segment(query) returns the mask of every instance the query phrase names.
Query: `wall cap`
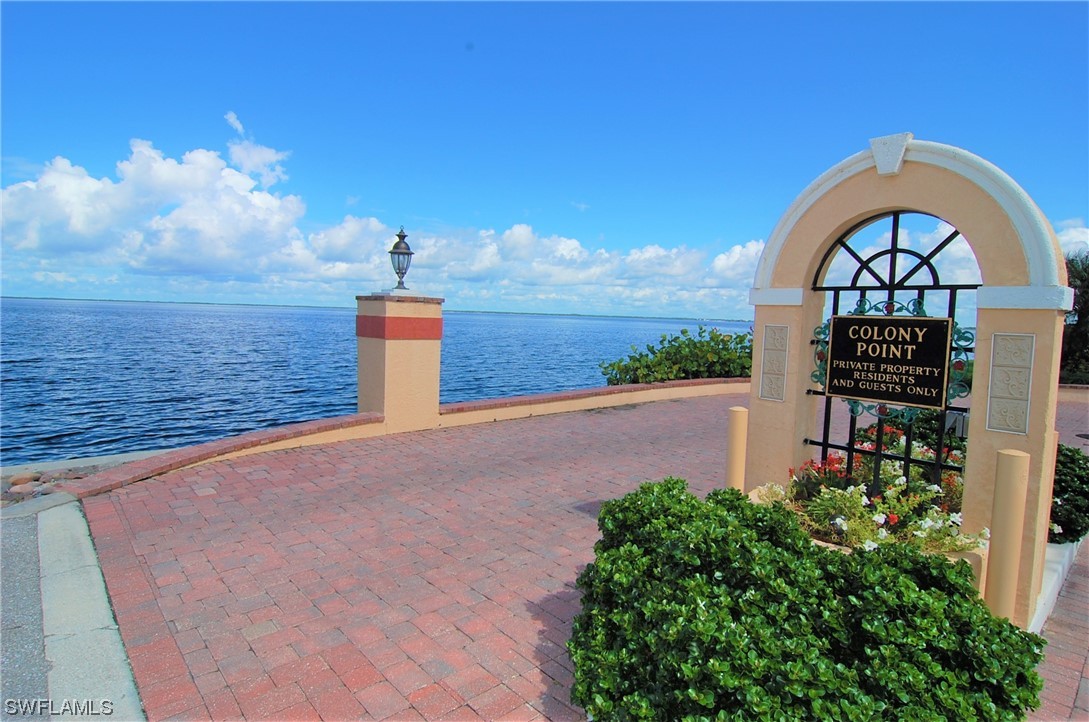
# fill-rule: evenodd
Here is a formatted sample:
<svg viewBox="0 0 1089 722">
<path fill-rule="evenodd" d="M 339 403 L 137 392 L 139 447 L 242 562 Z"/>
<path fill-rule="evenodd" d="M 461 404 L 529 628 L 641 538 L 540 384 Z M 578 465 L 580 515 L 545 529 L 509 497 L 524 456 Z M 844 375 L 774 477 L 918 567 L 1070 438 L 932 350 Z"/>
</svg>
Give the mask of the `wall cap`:
<svg viewBox="0 0 1089 722">
<path fill-rule="evenodd" d="M 981 286 L 977 291 L 977 309 L 1009 309 L 1070 311 L 1073 307 L 1074 294 L 1073 289 L 1063 286 L 1043 287 L 1039 286 Z"/>
<path fill-rule="evenodd" d="M 751 288 L 749 294 L 749 305 L 756 306 L 802 306 L 804 299 L 805 288 Z"/>
<path fill-rule="evenodd" d="M 381 291 L 366 295 L 355 296 L 357 301 L 377 301 L 398 302 L 442 304 L 446 300 L 443 298 L 409 294 L 405 294 L 401 292 L 394 293 L 389 291 Z"/>
</svg>

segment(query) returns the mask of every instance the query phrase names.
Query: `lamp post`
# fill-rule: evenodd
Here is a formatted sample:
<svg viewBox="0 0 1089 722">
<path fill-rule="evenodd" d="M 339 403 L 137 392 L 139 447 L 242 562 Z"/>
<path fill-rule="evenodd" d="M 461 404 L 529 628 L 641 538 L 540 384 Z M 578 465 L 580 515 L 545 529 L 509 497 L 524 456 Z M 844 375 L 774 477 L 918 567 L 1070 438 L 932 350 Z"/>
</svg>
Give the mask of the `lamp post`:
<svg viewBox="0 0 1089 722">
<path fill-rule="evenodd" d="M 397 235 L 398 240 L 389 252 L 394 270 L 398 278 L 398 283 L 394 290 L 408 290 L 403 281 L 411 263 L 411 258 L 414 253 L 406 242 L 407 235 L 402 225 Z"/>
</svg>

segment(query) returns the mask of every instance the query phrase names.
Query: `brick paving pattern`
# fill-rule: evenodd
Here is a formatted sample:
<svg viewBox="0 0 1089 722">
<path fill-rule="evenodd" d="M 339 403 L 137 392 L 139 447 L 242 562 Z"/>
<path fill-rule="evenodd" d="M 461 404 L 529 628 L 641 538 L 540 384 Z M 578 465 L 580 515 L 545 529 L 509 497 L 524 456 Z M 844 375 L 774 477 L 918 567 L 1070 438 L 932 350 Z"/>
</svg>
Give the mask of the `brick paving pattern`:
<svg viewBox="0 0 1089 722">
<path fill-rule="evenodd" d="M 1050 722 L 1057 720 L 1089 721 L 1089 542 L 1083 542 L 1075 562 L 1068 575 L 1055 606 L 1041 633 L 1048 641 L 1043 662 L 1039 665 L 1038 670 L 1045 684 L 1041 697 L 1041 707 L 1028 717 L 1033 722 Z"/>
<path fill-rule="evenodd" d="M 149 719 L 584 720 L 583 712 L 570 704 L 571 665 L 564 646 L 579 605 L 574 583 L 579 570 L 592 559 L 600 502 L 623 495 L 645 481 L 680 475 L 700 496 L 723 484 L 728 407 L 747 403 L 747 396 L 729 394 L 398 435 L 272 452 L 173 471 L 83 501 L 124 642 Z M 1049 676 L 1042 713 L 1079 715 L 1088 693 L 1084 665 L 1077 700 Z M 1089 654 L 1062 656 L 1058 645 L 1048 654 L 1059 683 L 1074 678 L 1071 666 Z M 1086 553 L 1082 551 L 1081 584 L 1065 590 L 1060 604 L 1085 606 Z M 1049 622 L 1060 632 L 1085 630 L 1076 610 Z"/>
<path fill-rule="evenodd" d="M 252 456 L 173 472 L 83 501 L 133 671 L 150 720 L 172 718 L 471 720 L 585 719 L 569 702 L 571 666 L 564 647 L 579 600 L 574 585 L 578 570 L 592 559 L 599 503 L 669 475 L 683 476 L 701 496 L 723 482 L 727 409 L 741 398 L 727 395 L 397 435 Z"/>
</svg>

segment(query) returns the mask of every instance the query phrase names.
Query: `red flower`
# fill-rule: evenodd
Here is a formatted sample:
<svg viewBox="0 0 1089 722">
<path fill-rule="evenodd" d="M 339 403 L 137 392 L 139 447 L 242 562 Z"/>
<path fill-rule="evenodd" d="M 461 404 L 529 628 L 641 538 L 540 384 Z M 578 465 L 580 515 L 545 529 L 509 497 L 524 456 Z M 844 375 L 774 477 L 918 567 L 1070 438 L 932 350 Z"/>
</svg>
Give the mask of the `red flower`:
<svg viewBox="0 0 1089 722">
<path fill-rule="evenodd" d="M 890 525 L 895 525 L 899 521 L 899 517 L 897 514 L 889 512 L 888 516 L 888 520 Z"/>
</svg>

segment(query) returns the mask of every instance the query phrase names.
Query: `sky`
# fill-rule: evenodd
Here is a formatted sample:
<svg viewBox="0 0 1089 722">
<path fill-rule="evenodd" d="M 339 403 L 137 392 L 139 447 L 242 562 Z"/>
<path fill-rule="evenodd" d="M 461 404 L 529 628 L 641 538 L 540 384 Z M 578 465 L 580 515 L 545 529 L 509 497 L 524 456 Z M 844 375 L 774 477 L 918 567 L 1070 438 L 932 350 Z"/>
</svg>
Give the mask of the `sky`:
<svg viewBox="0 0 1089 722">
<path fill-rule="evenodd" d="M 402 225 L 415 254 L 405 285 L 423 295 L 444 297 L 445 309 L 751 320 L 748 294 L 765 240 L 791 203 L 820 174 L 882 136 L 900 132 L 963 148 L 997 165 L 1028 192 L 1052 224 L 1066 253 L 1089 248 L 1089 3 L 1081 2 L 800 2 L 540 2 L 161 2 L 77 3 L 0 2 L 0 184 L 3 195 L 0 294 L 12 296 L 352 307 L 356 297 L 395 285 L 388 251 Z"/>
</svg>

